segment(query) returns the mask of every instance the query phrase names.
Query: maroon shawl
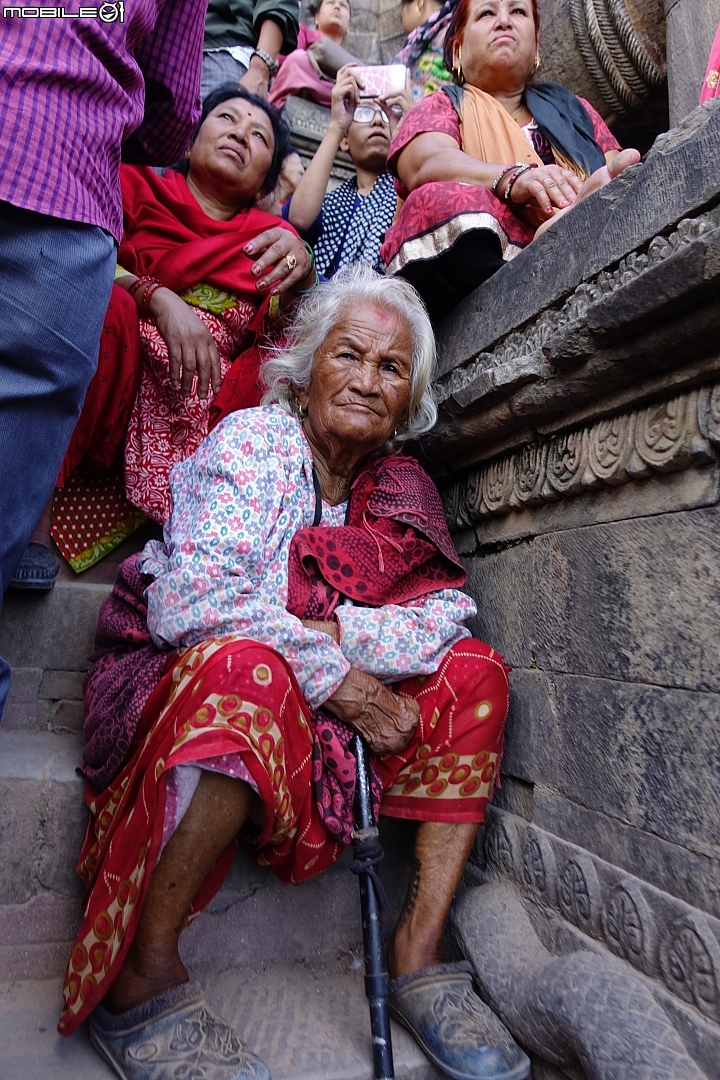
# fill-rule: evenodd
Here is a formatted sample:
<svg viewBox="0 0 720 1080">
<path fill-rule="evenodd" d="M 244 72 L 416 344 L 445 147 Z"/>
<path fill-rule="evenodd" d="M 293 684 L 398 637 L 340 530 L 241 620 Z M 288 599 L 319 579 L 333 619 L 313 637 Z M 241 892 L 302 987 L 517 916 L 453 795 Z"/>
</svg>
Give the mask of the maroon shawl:
<svg viewBox="0 0 720 1080">
<path fill-rule="evenodd" d="M 467 578 L 449 534 L 440 497 L 432 481 L 415 459 L 399 454 L 371 460 L 360 471 L 352 486 L 345 527 L 307 527 L 294 535 L 289 552 L 287 609 L 299 618 L 319 620 L 328 619 L 345 596 L 360 605 L 376 607 L 418 600 L 440 589 L 461 587 Z M 354 731 L 322 708 L 314 713 L 313 792 L 327 831 L 340 842 L 349 845 L 352 838 L 356 767 L 350 747 Z M 372 802 L 376 818 L 383 791 L 380 778 L 371 761 Z"/>
<path fill-rule="evenodd" d="M 288 569 L 289 579 L 288 610 L 300 618 L 321 619 L 330 617 L 343 596 L 361 605 L 375 607 L 418 600 L 442 588 L 460 588 L 467 576 L 456 552 L 446 524 L 441 499 L 434 484 L 416 460 L 400 453 L 372 460 L 361 469 L 352 486 L 345 527 L 308 527 L 297 532 L 291 544 Z"/>
</svg>

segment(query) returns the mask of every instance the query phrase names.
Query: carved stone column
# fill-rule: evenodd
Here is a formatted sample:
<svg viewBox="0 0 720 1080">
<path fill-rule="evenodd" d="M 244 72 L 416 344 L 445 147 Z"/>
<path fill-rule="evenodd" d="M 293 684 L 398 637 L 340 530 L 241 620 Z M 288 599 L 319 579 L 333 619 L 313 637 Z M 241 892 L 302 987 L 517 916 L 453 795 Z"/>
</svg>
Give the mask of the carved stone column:
<svg viewBox="0 0 720 1080">
<path fill-rule="evenodd" d="M 710 50 L 720 18 L 720 0 L 661 0 L 667 21 L 668 77 L 671 125 L 676 124 L 693 109 L 697 106 Z"/>
</svg>

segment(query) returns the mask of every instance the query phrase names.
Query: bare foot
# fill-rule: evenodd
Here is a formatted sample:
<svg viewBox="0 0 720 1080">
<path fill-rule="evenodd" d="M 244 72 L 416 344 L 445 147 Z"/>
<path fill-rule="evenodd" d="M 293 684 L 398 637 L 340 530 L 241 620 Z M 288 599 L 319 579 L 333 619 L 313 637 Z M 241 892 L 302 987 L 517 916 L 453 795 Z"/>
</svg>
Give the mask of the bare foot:
<svg viewBox="0 0 720 1080">
<path fill-rule="evenodd" d="M 171 988 L 189 982 L 189 976 L 177 953 L 172 957 L 157 958 L 154 963 L 138 963 L 138 958 L 132 956 L 132 945 L 119 974 L 103 1000 L 103 1004 L 110 1013 L 122 1013 L 160 995 Z"/>
<path fill-rule="evenodd" d="M 556 211 L 553 217 L 539 226 L 535 234 L 535 239 L 558 221 L 565 214 L 589 195 L 607 185 L 629 167 L 638 164 L 641 160 L 641 154 L 635 149 L 627 149 L 622 151 L 607 165 L 595 171 L 582 185 L 575 201 L 572 205 Z"/>
</svg>

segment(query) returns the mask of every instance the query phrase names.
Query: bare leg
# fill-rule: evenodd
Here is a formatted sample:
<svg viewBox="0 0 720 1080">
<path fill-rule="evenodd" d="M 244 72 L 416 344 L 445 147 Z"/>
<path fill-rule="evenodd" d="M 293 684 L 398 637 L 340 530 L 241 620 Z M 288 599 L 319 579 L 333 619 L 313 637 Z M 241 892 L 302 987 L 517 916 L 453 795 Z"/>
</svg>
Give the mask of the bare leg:
<svg viewBox="0 0 720 1080">
<path fill-rule="evenodd" d="M 442 941 L 445 924 L 451 904 L 479 827 L 477 823 L 452 824 L 431 822 L 422 822 L 418 828 L 410 880 L 406 897 L 388 953 L 388 969 L 391 977 L 397 978 L 444 960 Z"/>
<path fill-rule="evenodd" d="M 49 549 L 52 548 L 51 536 L 52 520 L 52 512 L 54 500 L 54 491 L 45 507 L 29 542 L 33 542 L 38 543 Z"/>
<path fill-rule="evenodd" d="M 135 936 L 119 973 L 102 1003 L 111 1012 L 118 1013 L 133 1008 L 175 986 L 188 981 L 189 976 L 178 954 L 178 941 L 183 920 L 203 880 L 227 845 L 232 841 L 247 818 L 256 795 L 248 785 L 220 774 L 203 772 L 187 812 L 166 846 L 154 872 Z"/>
<path fill-rule="evenodd" d="M 634 149 L 628 149 L 621 152 L 607 165 L 595 171 L 583 184 L 574 203 L 557 212 L 554 216 L 539 226 L 535 234 L 535 239 L 557 222 L 560 218 L 593 192 L 605 186 L 629 167 L 638 164 L 641 159 L 640 153 Z"/>
</svg>

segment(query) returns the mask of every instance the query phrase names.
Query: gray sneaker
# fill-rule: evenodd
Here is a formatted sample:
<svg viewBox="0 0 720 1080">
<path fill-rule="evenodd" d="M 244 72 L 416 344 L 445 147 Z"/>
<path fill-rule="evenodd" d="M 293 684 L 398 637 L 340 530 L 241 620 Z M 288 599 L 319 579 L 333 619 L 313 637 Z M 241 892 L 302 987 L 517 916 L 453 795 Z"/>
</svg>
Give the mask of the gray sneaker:
<svg viewBox="0 0 720 1080">
<path fill-rule="evenodd" d="M 391 1015 L 408 1029 L 433 1064 L 455 1080 L 524 1080 L 529 1075 L 531 1063 L 502 1022 L 475 993 L 472 986 L 472 966 L 467 962 L 434 965 L 407 976 L 391 981 L 389 1003 Z"/>
<path fill-rule="evenodd" d="M 248 1050 L 225 1021 L 206 1006 L 199 988 L 186 983 L 124 1014 L 111 1014 L 101 1005 L 91 1014 L 89 1022 L 91 1044 L 122 1080 L 272 1080 L 266 1065 Z"/>
</svg>

